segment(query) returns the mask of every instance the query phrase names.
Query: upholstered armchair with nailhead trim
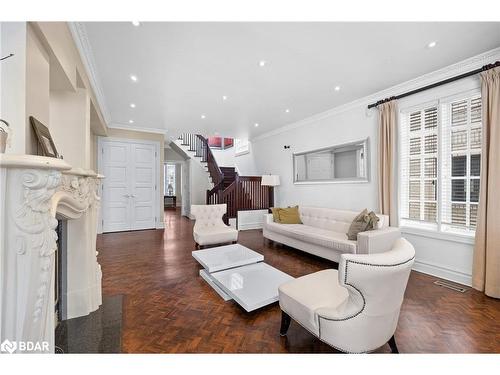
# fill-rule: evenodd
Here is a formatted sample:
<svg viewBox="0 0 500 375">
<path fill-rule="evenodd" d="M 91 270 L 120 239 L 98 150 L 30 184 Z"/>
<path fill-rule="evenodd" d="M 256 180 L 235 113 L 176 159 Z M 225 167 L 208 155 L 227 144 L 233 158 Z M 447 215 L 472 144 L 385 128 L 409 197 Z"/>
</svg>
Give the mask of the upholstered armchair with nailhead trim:
<svg viewBox="0 0 500 375">
<path fill-rule="evenodd" d="M 196 248 L 200 248 L 209 245 L 229 243 L 235 243 L 238 238 L 238 230 L 224 224 L 223 220 L 223 216 L 227 211 L 227 204 L 216 204 L 214 205 L 191 205 L 191 212 L 195 218 L 195 224 L 193 230 L 193 236 L 196 243 Z"/>
<path fill-rule="evenodd" d="M 342 254 L 338 270 L 328 269 L 298 278 L 279 287 L 279 302 L 282 312 L 281 336 L 286 335 L 291 318 L 321 340 L 340 351 L 351 353 L 363 353 L 373 351 L 388 343 L 393 353 L 398 352 L 394 336 L 398 322 L 400 310 L 408 280 L 415 256 L 415 250 L 407 240 L 400 238 L 386 252 L 374 254 Z"/>
</svg>

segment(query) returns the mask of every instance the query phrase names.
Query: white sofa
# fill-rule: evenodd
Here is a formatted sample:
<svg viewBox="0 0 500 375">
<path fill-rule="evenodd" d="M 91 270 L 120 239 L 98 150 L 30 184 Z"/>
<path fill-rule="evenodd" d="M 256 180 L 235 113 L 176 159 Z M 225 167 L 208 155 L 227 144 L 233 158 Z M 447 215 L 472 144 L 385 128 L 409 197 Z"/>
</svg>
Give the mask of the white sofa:
<svg viewBox="0 0 500 375">
<path fill-rule="evenodd" d="M 347 239 L 347 233 L 353 220 L 360 212 L 316 207 L 299 206 L 299 213 L 302 224 L 280 224 L 274 222 L 272 214 L 267 214 L 263 229 L 263 236 L 268 239 L 336 262 L 340 261 L 340 255 L 344 253 L 361 254 L 371 254 L 386 251 L 401 236 L 399 228 L 388 226 L 388 215 L 377 215 L 380 219 L 377 229 L 359 233 L 356 241 Z"/>
</svg>

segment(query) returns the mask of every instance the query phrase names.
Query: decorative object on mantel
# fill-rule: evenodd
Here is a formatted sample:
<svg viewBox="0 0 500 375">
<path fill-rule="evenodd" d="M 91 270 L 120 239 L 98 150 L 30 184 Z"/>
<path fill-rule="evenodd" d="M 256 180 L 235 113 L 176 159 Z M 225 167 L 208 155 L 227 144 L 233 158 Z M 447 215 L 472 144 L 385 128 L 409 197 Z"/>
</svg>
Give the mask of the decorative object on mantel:
<svg viewBox="0 0 500 375">
<path fill-rule="evenodd" d="M 50 133 L 49 129 L 42 123 L 32 116 L 30 116 L 29 120 L 33 128 L 39 144 L 41 148 L 42 152 L 42 156 L 54 157 L 55 158 L 60 158 L 53 140 Z"/>
<path fill-rule="evenodd" d="M 4 153 L 6 149 L 7 142 L 9 137 L 9 132 L 10 128 L 8 122 L 2 119 L 0 119 L 0 153 Z M 4 123 L 5 127 L 1 125 Z"/>
</svg>

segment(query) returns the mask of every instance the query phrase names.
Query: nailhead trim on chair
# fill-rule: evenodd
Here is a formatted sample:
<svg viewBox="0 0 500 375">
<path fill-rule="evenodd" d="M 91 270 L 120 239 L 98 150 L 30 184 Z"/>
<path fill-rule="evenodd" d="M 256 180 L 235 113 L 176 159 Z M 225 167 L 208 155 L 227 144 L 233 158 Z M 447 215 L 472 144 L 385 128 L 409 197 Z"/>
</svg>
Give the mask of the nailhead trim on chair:
<svg viewBox="0 0 500 375">
<path fill-rule="evenodd" d="M 348 264 L 351 263 L 370 266 L 377 267 L 394 267 L 402 265 L 407 263 L 413 260 L 415 256 L 405 261 L 394 264 L 374 264 L 363 262 L 359 262 L 350 260 L 346 260 L 344 283 L 346 285 L 348 285 L 354 289 L 359 293 L 363 300 L 363 305 L 361 309 L 357 312 L 345 318 L 337 319 L 328 318 L 318 315 L 318 326 L 319 339 L 323 341 L 321 338 L 321 319 L 332 321 L 344 321 L 349 320 L 357 316 L 363 312 L 365 308 L 366 304 L 365 298 L 359 289 L 354 286 L 354 285 L 347 282 L 348 270 Z M 327 344 L 333 347 L 338 350 L 348 353 L 354 354 L 354 352 L 347 351 L 343 349 L 337 347 L 328 343 Z M 365 352 L 359 352 L 364 353 L 377 349 L 378 348 L 374 348 Z"/>
</svg>

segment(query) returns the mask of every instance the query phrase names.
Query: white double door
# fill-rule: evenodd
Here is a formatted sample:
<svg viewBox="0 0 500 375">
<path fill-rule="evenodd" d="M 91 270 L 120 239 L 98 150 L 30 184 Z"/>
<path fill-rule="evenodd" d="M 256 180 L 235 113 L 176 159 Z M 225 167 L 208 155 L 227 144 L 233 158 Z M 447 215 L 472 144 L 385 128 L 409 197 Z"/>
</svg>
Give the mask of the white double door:
<svg viewBox="0 0 500 375">
<path fill-rule="evenodd" d="M 104 138 L 99 138 L 99 172 L 105 176 L 102 185 L 102 191 L 101 204 L 102 232 L 109 232 L 147 229 L 156 228 L 158 208 L 157 177 L 159 167 L 157 146 L 156 142 L 134 142 L 123 140 L 115 140 Z"/>
</svg>

